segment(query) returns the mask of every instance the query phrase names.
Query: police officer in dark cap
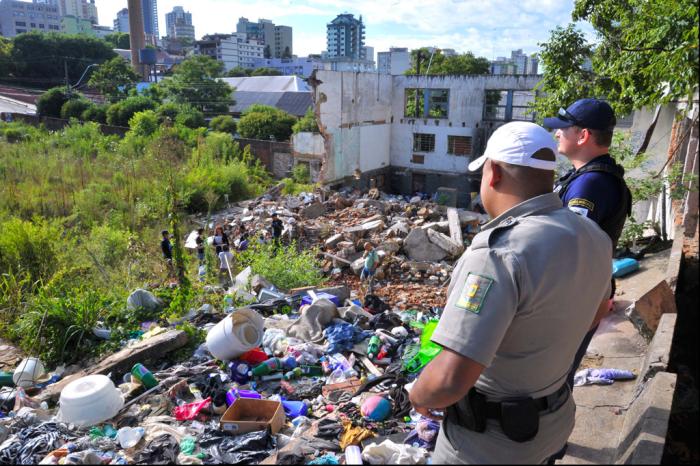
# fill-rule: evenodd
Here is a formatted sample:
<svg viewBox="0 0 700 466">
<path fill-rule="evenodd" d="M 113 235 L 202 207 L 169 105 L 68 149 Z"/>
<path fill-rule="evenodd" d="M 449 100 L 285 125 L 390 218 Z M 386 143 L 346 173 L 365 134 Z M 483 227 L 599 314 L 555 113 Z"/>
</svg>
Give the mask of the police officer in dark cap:
<svg viewBox="0 0 700 466">
<path fill-rule="evenodd" d="M 624 180 L 624 170 L 608 153 L 612 141 L 616 118 L 613 110 L 607 102 L 597 99 L 587 98 L 576 101 L 566 109 L 561 108 L 556 117 L 544 118 L 544 126 L 557 130 L 555 136 L 558 141 L 558 151 L 571 161 L 573 168 L 557 182 L 555 188 L 563 202 L 570 210 L 593 220 L 606 232 L 613 242 L 613 255 L 627 217 L 631 212 L 631 194 Z M 573 388 L 574 375 L 602 318 L 610 309 L 615 290 L 614 279 L 610 299 L 602 301 L 594 321 L 578 350 L 568 380 L 569 385 Z"/>
</svg>

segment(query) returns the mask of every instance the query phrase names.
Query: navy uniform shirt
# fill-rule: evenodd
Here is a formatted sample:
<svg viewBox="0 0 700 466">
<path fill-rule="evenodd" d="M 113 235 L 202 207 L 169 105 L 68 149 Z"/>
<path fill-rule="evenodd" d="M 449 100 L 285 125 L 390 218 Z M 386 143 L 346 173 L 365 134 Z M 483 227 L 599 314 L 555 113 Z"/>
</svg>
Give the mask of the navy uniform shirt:
<svg viewBox="0 0 700 466">
<path fill-rule="evenodd" d="M 585 173 L 574 179 L 562 199 L 563 204 L 576 213 L 591 219 L 600 225 L 607 219 L 615 215 L 622 200 L 622 185 L 614 175 L 604 172 L 594 171 Z M 610 155 L 606 154 L 593 159 L 589 164 L 594 162 L 615 165 L 614 159 Z"/>
</svg>

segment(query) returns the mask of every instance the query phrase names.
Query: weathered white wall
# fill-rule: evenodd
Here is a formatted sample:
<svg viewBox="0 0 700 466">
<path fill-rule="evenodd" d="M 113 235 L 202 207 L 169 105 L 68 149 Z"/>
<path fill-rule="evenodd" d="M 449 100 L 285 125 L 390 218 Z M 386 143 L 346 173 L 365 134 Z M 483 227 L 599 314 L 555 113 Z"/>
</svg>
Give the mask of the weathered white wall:
<svg viewBox="0 0 700 466">
<path fill-rule="evenodd" d="M 392 114 L 394 118 L 391 140 L 391 165 L 417 169 L 457 173 L 466 173 L 470 157 L 452 155 L 447 153 L 447 140 L 449 135 L 472 137 L 473 148 L 476 149 L 476 136 L 478 125 L 484 125 L 482 121 L 485 91 L 490 89 L 501 90 L 513 89 L 522 90 L 532 90 L 539 80 L 537 76 L 488 76 L 394 76 L 394 99 L 392 103 Z M 429 119 L 405 117 L 405 90 L 416 88 L 449 89 L 449 101 L 448 118 L 440 119 Z M 436 135 L 434 153 L 413 152 L 413 133 L 427 133 Z M 425 155 L 424 164 L 418 164 L 411 162 L 413 153 Z M 496 129 L 501 123 L 488 123 L 488 133 Z"/>
<path fill-rule="evenodd" d="M 324 141 L 322 135 L 318 133 L 306 132 L 300 132 L 292 136 L 292 149 L 295 155 L 314 156 L 321 158 L 324 156 L 325 152 Z"/>
<path fill-rule="evenodd" d="M 326 161 L 323 171 L 323 180 L 329 182 L 353 175 L 355 170 L 368 171 L 390 165 L 389 149 L 390 145 L 391 124 L 392 76 L 369 73 L 337 72 L 318 70 L 315 78 L 322 83 L 315 88 L 315 99 L 319 121 L 325 134 Z"/>
</svg>

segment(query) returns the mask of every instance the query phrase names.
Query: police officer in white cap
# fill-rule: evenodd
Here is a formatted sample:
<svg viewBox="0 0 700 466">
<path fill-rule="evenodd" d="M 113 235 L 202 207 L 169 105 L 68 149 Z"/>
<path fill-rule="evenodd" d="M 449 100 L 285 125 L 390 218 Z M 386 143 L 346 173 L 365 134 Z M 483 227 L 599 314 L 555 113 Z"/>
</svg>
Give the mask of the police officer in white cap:
<svg viewBox="0 0 700 466">
<path fill-rule="evenodd" d="M 433 463 L 527 463 L 536 464 L 546 462 L 564 446 L 573 428 L 575 407 L 566 378 L 579 343 L 593 320 L 598 305 L 610 291 L 611 256 L 612 244 L 607 235 L 592 221 L 564 208 L 552 185 L 556 163 L 556 144 L 544 128 L 528 122 L 512 122 L 497 129 L 490 138 L 484 155 L 469 165 L 471 172 L 484 166 L 480 192 L 484 207 L 492 219 L 474 238 L 471 246 L 456 265 L 449 287 L 447 305 L 431 339 L 445 348 L 422 372 L 410 393 L 410 400 L 418 413 L 435 418 L 445 414 L 433 458 Z"/>
</svg>

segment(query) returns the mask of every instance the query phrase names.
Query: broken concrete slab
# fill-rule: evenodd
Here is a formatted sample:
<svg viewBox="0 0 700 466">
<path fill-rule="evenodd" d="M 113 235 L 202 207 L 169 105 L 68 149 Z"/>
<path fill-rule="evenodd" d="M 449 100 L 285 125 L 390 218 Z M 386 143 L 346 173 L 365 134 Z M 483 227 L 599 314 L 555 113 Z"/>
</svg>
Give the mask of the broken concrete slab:
<svg viewBox="0 0 700 466">
<path fill-rule="evenodd" d="M 432 262 L 437 262 L 447 257 L 448 253 L 446 250 L 430 242 L 427 231 L 419 228 L 416 228 L 411 231 L 405 239 L 403 248 L 411 260 L 415 261 Z"/>
<path fill-rule="evenodd" d="M 251 289 L 255 294 L 259 293 L 261 289 L 266 288 L 272 288 L 273 284 L 267 279 L 260 275 L 256 274 L 251 279 Z"/>
<path fill-rule="evenodd" d="M 677 314 L 672 313 L 662 315 L 652 340 L 647 350 L 642 364 L 639 369 L 638 384 L 642 384 L 659 372 L 666 371 L 668 367 L 673 339 L 676 322 Z"/>
<path fill-rule="evenodd" d="M 334 247 L 343 240 L 343 234 L 339 233 L 332 236 L 326 240 L 324 244 L 327 248 L 331 248 Z"/>
<path fill-rule="evenodd" d="M 361 257 L 352 262 L 351 266 L 350 266 L 354 274 L 358 275 L 358 277 L 361 273 L 364 267 L 364 258 Z"/>
<path fill-rule="evenodd" d="M 407 222 L 402 221 L 398 221 L 387 230 L 387 234 L 390 236 L 394 236 L 403 238 L 407 236 L 410 230 L 408 226 Z"/>
<path fill-rule="evenodd" d="M 625 312 L 628 317 L 643 336 L 649 340 L 651 339 L 655 332 L 662 314 L 669 313 L 676 313 L 675 296 L 666 280 L 661 280 L 658 284 L 643 295 L 627 308 Z"/>
<path fill-rule="evenodd" d="M 393 240 L 387 240 L 377 246 L 377 251 L 383 251 L 388 254 L 393 254 L 397 252 L 401 249 L 401 245 L 397 241 Z"/>
<path fill-rule="evenodd" d="M 451 238 L 446 235 L 434 230 L 427 230 L 427 235 L 430 242 L 438 246 L 442 249 L 447 252 L 450 257 L 454 258 L 459 256 L 464 250 L 463 244 L 459 243 L 455 243 Z"/>
<path fill-rule="evenodd" d="M 379 230 L 384 229 L 385 225 L 383 220 L 379 219 L 374 219 L 355 226 L 351 227 L 345 229 L 345 233 L 356 239 L 362 238 L 368 233 Z"/>
<path fill-rule="evenodd" d="M 319 202 L 315 202 L 302 210 L 301 213 L 302 216 L 307 219 L 314 219 L 319 217 L 325 213 L 326 209 L 325 205 L 324 205 Z"/>
<path fill-rule="evenodd" d="M 449 229 L 450 238 L 457 244 L 463 244 L 463 238 L 461 226 L 458 212 L 456 208 L 451 207 L 447 209 L 447 214 Z"/>
<path fill-rule="evenodd" d="M 140 362 L 146 364 L 150 361 L 157 360 L 169 352 L 182 347 L 188 342 L 188 335 L 182 330 L 171 330 L 136 343 L 133 347 L 125 348 L 105 358 L 95 365 L 63 379 L 55 384 L 49 386 L 36 397 L 39 401 L 56 401 L 60 395 L 61 390 L 72 381 L 87 375 L 113 373 L 118 376 L 130 371 L 134 364 Z"/>
</svg>

